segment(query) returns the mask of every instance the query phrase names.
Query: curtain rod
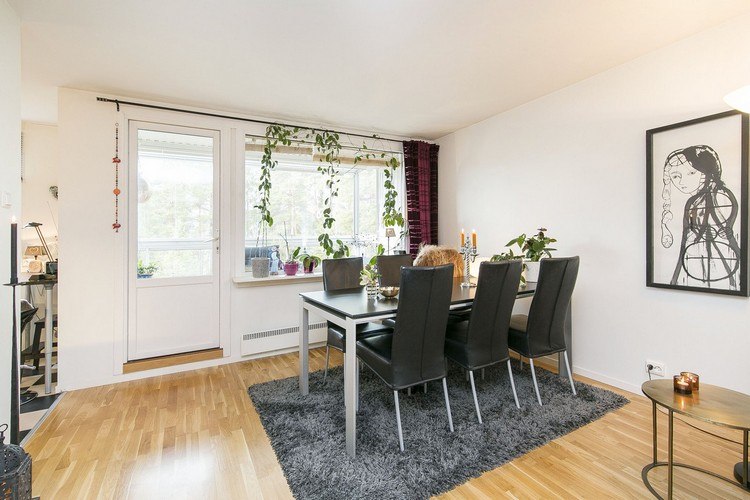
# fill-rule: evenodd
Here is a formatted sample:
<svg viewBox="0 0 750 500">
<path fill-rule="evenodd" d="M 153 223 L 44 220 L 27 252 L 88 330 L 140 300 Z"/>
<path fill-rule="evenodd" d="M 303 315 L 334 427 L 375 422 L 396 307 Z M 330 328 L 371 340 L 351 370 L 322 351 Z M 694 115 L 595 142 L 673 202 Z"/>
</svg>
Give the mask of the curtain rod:
<svg viewBox="0 0 750 500">
<path fill-rule="evenodd" d="M 297 125 L 280 122 L 273 122 L 264 120 L 247 118 L 234 116 L 169 107 L 108 98 L 102 97 L 97 97 L 97 101 L 117 104 L 118 113 L 121 105 L 125 105 L 169 111 L 180 112 L 190 114 L 242 121 L 268 125 L 278 125 L 288 127 L 312 130 L 317 130 L 324 132 L 333 133 L 369 139 L 378 139 L 401 143 L 405 140 L 380 136 L 376 134 L 368 135 L 347 132 L 343 132 L 331 129 L 318 129 L 313 127 Z"/>
<path fill-rule="evenodd" d="M 368 147 L 364 152 L 366 153 L 364 154 L 371 153 L 402 154 L 402 151 L 381 149 L 370 148 Z M 295 139 L 291 142 L 302 144 L 313 145 L 317 144 L 313 141 L 310 141 L 302 139 Z M 359 150 L 358 146 L 353 145 L 341 144 L 342 149 L 351 150 Z M 256 139 L 265 139 L 265 136 L 256 134 L 246 134 L 246 137 L 250 137 Z"/>
</svg>

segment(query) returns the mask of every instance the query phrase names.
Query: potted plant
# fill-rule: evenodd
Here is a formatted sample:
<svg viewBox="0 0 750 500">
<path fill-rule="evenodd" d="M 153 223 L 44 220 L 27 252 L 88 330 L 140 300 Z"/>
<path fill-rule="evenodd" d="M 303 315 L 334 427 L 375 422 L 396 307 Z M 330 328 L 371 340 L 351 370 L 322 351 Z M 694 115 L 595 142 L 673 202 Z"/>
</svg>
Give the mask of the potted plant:
<svg viewBox="0 0 750 500">
<path fill-rule="evenodd" d="M 152 264 L 144 265 L 142 261 L 143 260 L 139 260 L 137 264 L 137 277 L 140 279 L 144 279 L 151 278 L 153 275 L 160 267 L 156 264 Z"/>
<path fill-rule="evenodd" d="M 366 264 L 360 273 L 360 284 L 366 287 L 368 297 L 373 297 L 377 296 L 379 280 L 381 276 L 376 265 L 370 264 Z"/>
<path fill-rule="evenodd" d="M 308 274 L 313 273 L 315 268 L 321 264 L 321 258 L 317 256 L 309 254 L 306 250 L 300 251 L 299 247 L 295 249 L 295 253 L 297 253 L 297 259 L 302 263 L 303 269 L 303 273 Z"/>
<path fill-rule="evenodd" d="M 288 240 L 286 225 L 286 220 L 284 223 L 284 233 L 280 235 L 285 243 L 287 254 L 287 260 L 284 261 L 283 266 L 284 271 L 285 275 L 290 276 L 296 275 L 299 269 L 299 263 L 298 258 L 300 253 L 300 249 L 298 246 L 292 253 L 290 250 Z"/>
<path fill-rule="evenodd" d="M 521 250 L 521 254 L 515 255 L 512 248 L 507 252 L 494 256 L 491 260 L 504 260 L 512 258 L 523 258 L 524 262 L 524 270 L 526 274 L 524 281 L 529 281 L 534 282 L 538 281 L 540 259 L 544 257 L 551 257 L 551 252 L 557 250 L 548 246 L 558 240 L 546 236 L 547 228 L 539 228 L 535 235 L 528 237 L 524 233 L 506 243 L 506 248 L 516 244 Z"/>
</svg>

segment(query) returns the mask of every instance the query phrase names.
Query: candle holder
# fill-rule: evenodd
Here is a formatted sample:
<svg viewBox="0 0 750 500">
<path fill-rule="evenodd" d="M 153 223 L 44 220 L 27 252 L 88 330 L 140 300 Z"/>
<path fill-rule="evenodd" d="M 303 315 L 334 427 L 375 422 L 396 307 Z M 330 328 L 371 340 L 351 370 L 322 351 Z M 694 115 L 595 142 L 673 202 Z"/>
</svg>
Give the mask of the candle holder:
<svg viewBox="0 0 750 500">
<path fill-rule="evenodd" d="M 470 278 L 470 263 L 474 261 L 478 255 L 476 247 L 472 245 L 469 237 L 466 237 L 463 246 L 459 249 L 459 253 L 463 256 L 464 266 L 464 273 L 463 280 L 460 286 L 463 288 L 477 287 L 475 283 L 471 283 Z"/>
<path fill-rule="evenodd" d="M 673 378 L 673 384 L 674 392 L 681 394 L 688 395 L 692 394 L 692 384 L 690 379 L 686 378 L 681 375 L 675 375 Z"/>
<path fill-rule="evenodd" d="M 688 380 L 690 383 L 692 391 L 698 392 L 699 388 L 699 375 L 695 373 L 689 372 L 681 372 L 680 375 L 684 380 Z"/>
</svg>

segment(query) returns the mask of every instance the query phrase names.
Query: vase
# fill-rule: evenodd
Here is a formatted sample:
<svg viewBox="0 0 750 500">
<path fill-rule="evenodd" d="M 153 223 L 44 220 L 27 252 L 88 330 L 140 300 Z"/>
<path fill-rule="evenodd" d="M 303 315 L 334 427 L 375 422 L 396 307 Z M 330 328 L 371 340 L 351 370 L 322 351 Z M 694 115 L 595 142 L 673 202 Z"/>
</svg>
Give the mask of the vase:
<svg viewBox="0 0 750 500">
<path fill-rule="evenodd" d="M 284 265 L 284 273 L 288 276 L 292 276 L 296 275 L 299 269 L 299 263 L 296 261 L 293 261 L 289 262 L 285 262 Z"/>
<path fill-rule="evenodd" d="M 378 288 L 377 284 L 373 283 L 374 284 L 370 284 L 366 285 L 366 289 L 368 297 L 369 298 L 374 298 L 377 296 L 378 292 Z"/>
<path fill-rule="evenodd" d="M 524 261 L 525 266 L 526 268 L 525 272 L 526 282 L 537 282 L 539 277 L 540 261 Z"/>
<path fill-rule="evenodd" d="M 265 278 L 269 276 L 270 272 L 270 259 L 266 257 L 256 257 L 251 258 L 251 262 L 252 278 Z"/>
</svg>

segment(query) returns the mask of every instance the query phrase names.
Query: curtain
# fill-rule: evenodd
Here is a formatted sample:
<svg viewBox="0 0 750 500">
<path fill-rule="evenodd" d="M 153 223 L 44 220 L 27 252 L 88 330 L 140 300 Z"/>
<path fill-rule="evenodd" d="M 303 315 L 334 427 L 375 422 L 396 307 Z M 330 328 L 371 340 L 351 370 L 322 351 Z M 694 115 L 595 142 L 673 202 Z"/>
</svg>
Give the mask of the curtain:
<svg viewBox="0 0 750 500">
<path fill-rule="evenodd" d="M 409 235 L 409 253 L 415 258 L 421 244 L 438 244 L 438 145 L 420 141 L 404 141 L 403 146 L 406 189 L 407 223 Z"/>
</svg>

